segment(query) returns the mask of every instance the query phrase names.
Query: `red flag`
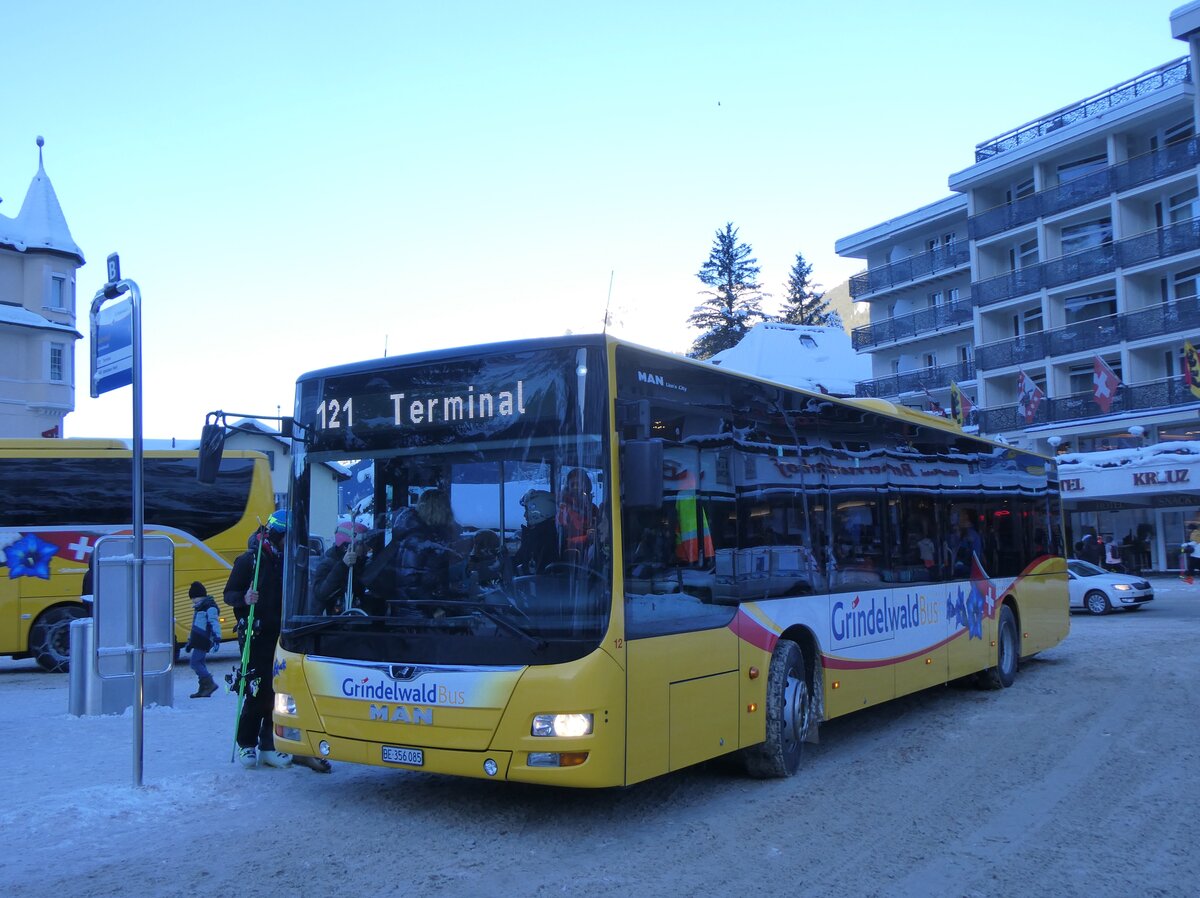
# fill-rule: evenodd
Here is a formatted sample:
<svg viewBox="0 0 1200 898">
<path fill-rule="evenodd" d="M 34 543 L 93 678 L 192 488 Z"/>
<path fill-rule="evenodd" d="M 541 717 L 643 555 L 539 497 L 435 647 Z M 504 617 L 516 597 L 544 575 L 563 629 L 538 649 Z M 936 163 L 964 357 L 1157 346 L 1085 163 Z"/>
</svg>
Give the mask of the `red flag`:
<svg viewBox="0 0 1200 898">
<path fill-rule="evenodd" d="M 1193 395 L 1200 399 L 1200 356 L 1197 351 L 1189 341 L 1184 341 L 1185 378 L 1186 384 Z"/>
<path fill-rule="evenodd" d="M 1109 413 L 1117 390 L 1121 385 L 1121 381 L 1100 356 L 1095 356 L 1093 381 L 1094 387 L 1094 400 L 1103 413 Z"/>
<path fill-rule="evenodd" d="M 41 435 L 44 438 L 52 439 L 60 437 L 59 426 L 56 425 L 48 430 L 42 432 Z"/>
<path fill-rule="evenodd" d="M 1027 425 L 1032 424 L 1038 408 L 1041 402 L 1045 397 L 1044 393 L 1024 371 L 1020 371 L 1018 381 L 1018 399 L 1017 403 L 1018 411 L 1024 418 Z"/>
</svg>

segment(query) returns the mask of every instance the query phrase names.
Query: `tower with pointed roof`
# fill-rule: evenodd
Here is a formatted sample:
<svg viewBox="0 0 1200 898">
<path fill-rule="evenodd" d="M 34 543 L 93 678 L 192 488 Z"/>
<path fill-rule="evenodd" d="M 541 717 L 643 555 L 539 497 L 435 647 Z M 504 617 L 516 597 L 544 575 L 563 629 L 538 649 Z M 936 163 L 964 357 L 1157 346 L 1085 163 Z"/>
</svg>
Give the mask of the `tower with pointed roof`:
<svg viewBox="0 0 1200 898">
<path fill-rule="evenodd" d="M 76 376 L 75 343 L 82 337 L 76 326 L 76 271 L 85 264 L 84 255 L 72 238 L 52 184 L 45 171 L 42 150 L 45 140 L 38 136 L 38 168 L 15 219 L 0 212 L 0 437 L 62 437 L 64 416 L 74 409 Z"/>
</svg>

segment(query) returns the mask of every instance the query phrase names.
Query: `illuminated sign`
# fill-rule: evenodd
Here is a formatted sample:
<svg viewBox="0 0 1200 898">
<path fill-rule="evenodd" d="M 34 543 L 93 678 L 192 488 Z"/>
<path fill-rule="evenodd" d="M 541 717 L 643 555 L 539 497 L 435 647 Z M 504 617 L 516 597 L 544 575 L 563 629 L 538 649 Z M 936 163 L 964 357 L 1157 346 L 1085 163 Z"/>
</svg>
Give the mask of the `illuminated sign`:
<svg viewBox="0 0 1200 898">
<path fill-rule="evenodd" d="M 490 390 L 478 390 L 474 384 L 467 385 L 466 390 L 449 393 L 419 394 L 411 391 L 389 392 L 386 397 L 391 407 L 390 422 L 379 421 L 378 407 L 380 395 L 356 398 L 360 409 L 369 401 L 375 408 L 375 423 L 389 423 L 395 427 L 412 427 L 424 425 L 440 425 L 497 418 L 517 419 L 526 413 L 524 381 L 518 380 L 510 389 Z M 316 410 L 316 425 L 319 430 L 331 430 L 355 426 L 354 412 L 356 396 L 329 397 L 319 403 Z"/>
</svg>

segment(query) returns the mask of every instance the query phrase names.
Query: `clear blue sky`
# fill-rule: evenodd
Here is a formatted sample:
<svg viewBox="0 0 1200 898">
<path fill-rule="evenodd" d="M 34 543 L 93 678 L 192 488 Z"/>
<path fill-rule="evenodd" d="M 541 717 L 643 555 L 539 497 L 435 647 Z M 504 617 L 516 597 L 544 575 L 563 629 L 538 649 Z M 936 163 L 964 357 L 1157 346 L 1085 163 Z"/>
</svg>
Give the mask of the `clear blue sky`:
<svg viewBox="0 0 1200 898">
<path fill-rule="evenodd" d="M 778 297 L 797 251 L 814 264 L 814 280 L 831 288 L 864 266 L 834 254 L 835 240 L 948 195 L 947 177 L 972 164 L 974 144 L 1187 53 L 1170 35 L 1169 15 L 1183 0 L 961 2 L 681 2 L 100 3 L 5 3 L 2 24 L 7 85 L 0 123 L 0 212 L 14 217 L 37 165 L 36 136 L 46 136 L 45 163 L 72 232 L 88 261 L 78 278 L 79 329 L 86 335 L 89 301 L 105 278 L 104 257 L 115 250 L 144 295 L 146 437 L 196 438 L 207 410 L 266 412 L 291 408 L 295 377 L 306 370 L 383 355 L 451 345 L 601 329 L 611 273 L 614 331 L 647 345 L 683 352 L 696 336 L 685 320 L 701 298 L 696 277 L 717 229 L 732 220 L 761 263 L 763 288 Z M 89 399 L 87 338 L 77 344 L 77 411 L 65 419 L 67 436 L 129 436 L 130 390 Z"/>
</svg>

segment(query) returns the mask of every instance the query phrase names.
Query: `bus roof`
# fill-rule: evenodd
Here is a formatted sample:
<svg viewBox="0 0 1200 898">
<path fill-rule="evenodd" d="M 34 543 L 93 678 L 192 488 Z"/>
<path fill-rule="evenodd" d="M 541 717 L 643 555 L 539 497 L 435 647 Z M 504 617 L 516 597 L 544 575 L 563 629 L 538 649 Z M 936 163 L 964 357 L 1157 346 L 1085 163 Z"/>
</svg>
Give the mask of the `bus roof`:
<svg viewBox="0 0 1200 898">
<path fill-rule="evenodd" d="M 877 398 L 839 397 L 733 370 L 710 365 L 704 361 L 638 344 L 606 334 L 588 334 L 533 338 L 502 342 L 436 349 L 400 356 L 392 356 L 310 371 L 297 378 L 297 383 L 320 378 L 373 371 L 393 365 L 415 365 L 467 359 L 483 355 L 568 347 L 620 345 L 683 363 L 721 372 L 727 375 L 763 382 L 827 401 L 866 408 L 920 426 L 934 428 L 992 445 L 1013 449 L 1017 448 L 982 435 L 964 432 L 951 420 L 926 414 Z M 1020 452 L 1046 458 L 1033 449 L 1024 448 Z"/>
</svg>

